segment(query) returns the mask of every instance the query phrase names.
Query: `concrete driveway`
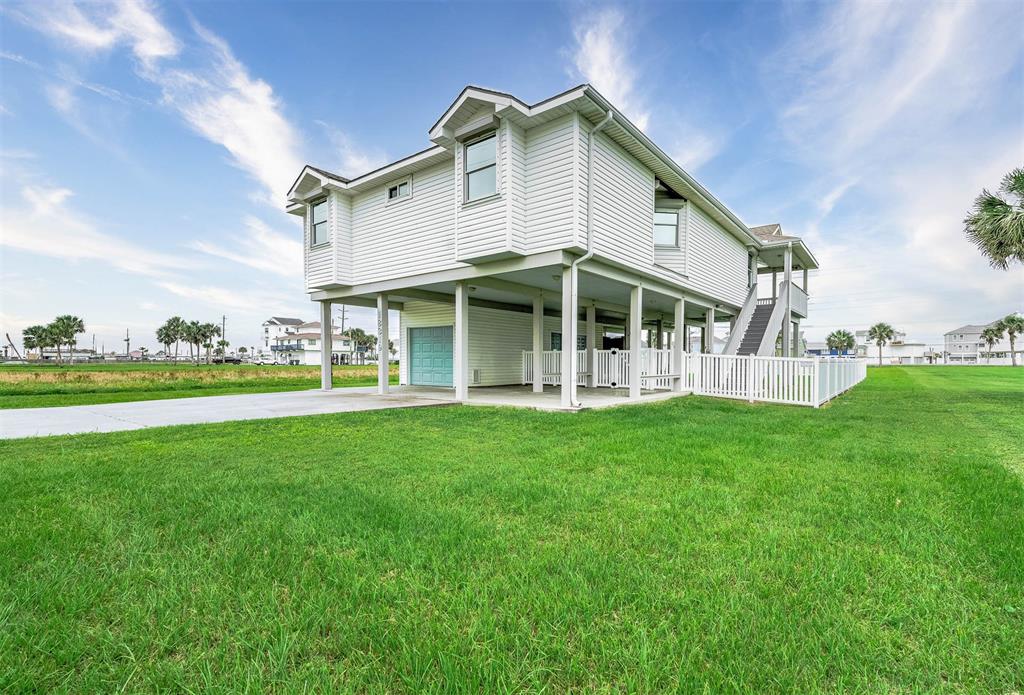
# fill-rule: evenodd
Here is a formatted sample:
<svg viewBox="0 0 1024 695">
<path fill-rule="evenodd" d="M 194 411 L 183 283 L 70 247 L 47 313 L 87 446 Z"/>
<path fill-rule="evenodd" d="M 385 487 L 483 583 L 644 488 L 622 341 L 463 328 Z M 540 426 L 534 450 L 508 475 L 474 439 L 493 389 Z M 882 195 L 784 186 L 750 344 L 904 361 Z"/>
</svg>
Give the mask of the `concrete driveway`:
<svg viewBox="0 0 1024 695">
<path fill-rule="evenodd" d="M 171 425 L 194 424 L 409 407 L 452 405 L 452 399 L 438 399 L 408 394 L 377 396 L 374 387 L 339 388 L 326 393 L 320 390 L 185 398 L 63 407 L 0 410 L 0 439 L 131 430 Z"/>
</svg>

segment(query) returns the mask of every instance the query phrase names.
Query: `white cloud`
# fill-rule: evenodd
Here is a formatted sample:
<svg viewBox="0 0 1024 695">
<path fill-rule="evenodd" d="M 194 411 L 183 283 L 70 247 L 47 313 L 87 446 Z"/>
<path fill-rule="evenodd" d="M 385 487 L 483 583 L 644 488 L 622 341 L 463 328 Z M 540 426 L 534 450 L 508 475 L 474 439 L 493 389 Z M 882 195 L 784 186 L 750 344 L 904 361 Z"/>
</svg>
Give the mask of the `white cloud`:
<svg viewBox="0 0 1024 695">
<path fill-rule="evenodd" d="M 696 171 L 704 164 L 716 156 L 721 149 L 721 141 L 708 134 L 689 128 L 678 128 L 674 129 L 679 135 L 679 140 L 671 155 L 672 159 L 687 171 L 692 173 Z"/>
<path fill-rule="evenodd" d="M 615 6 L 585 12 L 574 24 L 574 34 L 575 44 L 571 56 L 573 74 L 591 84 L 632 120 L 635 125 L 642 130 L 647 130 L 650 114 L 636 90 L 638 74 L 630 59 L 632 36 L 623 11 Z"/>
<path fill-rule="evenodd" d="M 77 110 L 78 101 L 69 85 L 50 85 L 46 90 L 47 99 L 51 105 L 60 113 L 65 116 L 74 116 Z"/>
<path fill-rule="evenodd" d="M 250 215 L 244 219 L 246 230 L 232 238 L 228 247 L 206 241 L 193 241 L 190 247 L 201 252 L 259 270 L 290 278 L 303 278 L 303 251 L 300 231 L 294 230 L 289 236 L 274 231 L 260 219 Z"/>
<path fill-rule="evenodd" d="M 171 271 L 183 269 L 191 265 L 185 259 L 151 251 L 132 242 L 100 231 L 87 216 L 66 204 L 73 193 L 68 188 L 33 186 L 24 186 L 21 191 L 24 207 L 0 209 L 0 245 L 45 256 L 72 261 L 91 261 L 106 264 L 123 271 L 150 276 L 168 275 Z"/>
<path fill-rule="evenodd" d="M 228 310 L 250 313 L 256 308 L 268 315 L 287 315 L 291 314 L 304 315 L 299 302 L 283 301 L 280 295 L 266 291 L 250 289 L 243 292 L 236 287 L 227 287 L 210 285 L 188 284 L 176 281 L 157 281 L 158 286 L 175 295 L 209 305 L 219 311 Z M 304 310 L 310 309 L 307 304 Z"/>
</svg>

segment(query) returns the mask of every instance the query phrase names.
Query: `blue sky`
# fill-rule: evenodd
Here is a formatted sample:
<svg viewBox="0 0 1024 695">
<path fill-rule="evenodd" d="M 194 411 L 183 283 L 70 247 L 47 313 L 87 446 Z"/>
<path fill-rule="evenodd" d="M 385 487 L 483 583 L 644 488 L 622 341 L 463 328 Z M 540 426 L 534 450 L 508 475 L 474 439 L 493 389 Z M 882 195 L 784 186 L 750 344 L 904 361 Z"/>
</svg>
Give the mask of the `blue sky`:
<svg viewBox="0 0 1024 695">
<path fill-rule="evenodd" d="M 805 236 L 823 267 L 812 276 L 807 338 L 820 339 L 832 328 L 860 329 L 882 319 L 929 343 L 959 324 L 988 321 L 1024 307 L 1023 273 L 994 271 L 962 238 L 961 221 L 981 187 L 994 188 L 1009 169 L 1024 163 L 1024 4 L 1017 2 L 955 3 L 805 3 L 521 4 L 159 3 L 125 0 L 111 4 L 3 4 L 0 16 L 0 331 L 13 334 L 62 312 L 81 315 L 89 328 L 82 342 L 117 347 L 126 329 L 155 349 L 154 329 L 170 314 L 214 322 L 226 313 L 232 345 L 253 345 L 266 315 L 316 316 L 303 292 L 299 222 L 283 213 L 283 195 L 305 161 L 352 176 L 428 146 L 426 131 L 465 84 L 508 90 L 530 103 L 589 80 L 750 225 L 780 222 L 787 233 Z M 375 324 L 369 311 L 356 310 L 354 320 L 368 329 Z"/>
</svg>

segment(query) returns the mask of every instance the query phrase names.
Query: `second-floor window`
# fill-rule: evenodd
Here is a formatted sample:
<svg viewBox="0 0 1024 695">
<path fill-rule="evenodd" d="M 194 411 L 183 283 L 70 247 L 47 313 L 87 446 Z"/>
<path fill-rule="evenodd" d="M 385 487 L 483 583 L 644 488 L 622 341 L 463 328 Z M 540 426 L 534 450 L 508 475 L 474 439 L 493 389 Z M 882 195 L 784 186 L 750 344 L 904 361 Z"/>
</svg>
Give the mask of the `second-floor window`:
<svg viewBox="0 0 1024 695">
<path fill-rule="evenodd" d="M 327 216 L 327 199 L 311 204 L 311 245 L 314 246 L 321 244 L 327 243 L 329 239 L 329 234 Z"/>
<path fill-rule="evenodd" d="M 496 194 L 496 134 L 492 133 L 483 138 L 470 143 L 465 146 L 465 201 L 470 202 Z"/>
<path fill-rule="evenodd" d="M 390 202 L 395 201 L 409 197 L 411 192 L 411 183 L 408 179 L 389 186 L 387 190 L 387 201 Z"/>
<path fill-rule="evenodd" d="M 678 242 L 678 210 L 670 209 L 656 209 L 654 217 L 654 244 L 661 246 L 676 246 Z"/>
</svg>

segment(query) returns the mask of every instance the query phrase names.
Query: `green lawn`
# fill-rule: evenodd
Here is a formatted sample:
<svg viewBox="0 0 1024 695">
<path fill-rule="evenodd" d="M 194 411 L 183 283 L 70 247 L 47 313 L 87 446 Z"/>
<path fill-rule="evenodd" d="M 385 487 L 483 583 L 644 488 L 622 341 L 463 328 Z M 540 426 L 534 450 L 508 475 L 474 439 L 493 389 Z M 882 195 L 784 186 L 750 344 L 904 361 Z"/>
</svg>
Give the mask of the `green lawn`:
<svg viewBox="0 0 1024 695">
<path fill-rule="evenodd" d="M 206 365 L 144 363 L 132 363 L 56 365 L 26 365 L 0 366 L 0 409 L 63 406 L 187 397 L 302 390 L 316 388 L 320 383 L 320 369 L 315 366 Z M 376 365 L 363 366 L 336 366 L 333 371 L 335 387 L 376 385 Z M 392 366 L 392 382 L 397 383 L 397 366 Z"/>
<path fill-rule="evenodd" d="M 689 397 L 651 405 L 569 414 L 472 407 L 409 409 L 0 442 L 0 691 L 147 692 L 159 691 L 556 692 L 917 692 L 1012 693 L 1024 690 L 1024 368 L 872 368 L 866 382 L 821 410 Z"/>
</svg>

